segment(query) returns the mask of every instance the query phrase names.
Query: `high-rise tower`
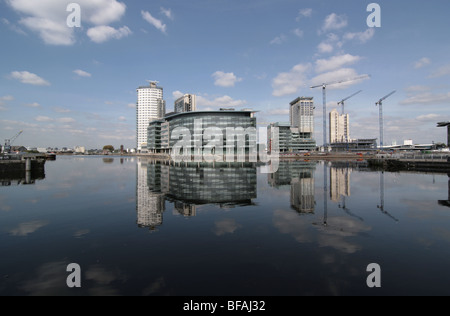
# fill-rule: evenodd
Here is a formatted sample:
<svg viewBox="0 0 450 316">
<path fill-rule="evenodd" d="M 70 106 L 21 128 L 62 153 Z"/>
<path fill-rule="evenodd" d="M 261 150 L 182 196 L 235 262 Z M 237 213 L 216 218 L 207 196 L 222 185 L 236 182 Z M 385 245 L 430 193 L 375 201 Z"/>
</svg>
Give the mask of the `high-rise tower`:
<svg viewBox="0 0 450 316">
<path fill-rule="evenodd" d="M 163 99 L 163 88 L 158 86 L 158 81 L 150 81 L 148 86 L 142 86 L 137 89 L 137 93 L 138 97 L 136 110 L 137 120 L 137 148 L 138 152 L 147 150 L 147 137 L 148 135 L 147 130 L 150 122 L 163 118 L 165 114 L 165 102 Z"/>
</svg>

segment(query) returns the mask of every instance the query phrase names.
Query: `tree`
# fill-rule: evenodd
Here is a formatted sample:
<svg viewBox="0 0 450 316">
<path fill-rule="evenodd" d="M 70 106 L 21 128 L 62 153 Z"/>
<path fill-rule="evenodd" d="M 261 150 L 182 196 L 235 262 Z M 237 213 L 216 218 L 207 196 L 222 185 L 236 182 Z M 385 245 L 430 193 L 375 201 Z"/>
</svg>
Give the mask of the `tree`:
<svg viewBox="0 0 450 316">
<path fill-rule="evenodd" d="M 103 147 L 103 151 L 107 151 L 112 152 L 115 150 L 114 146 L 110 145 L 107 145 Z"/>
</svg>

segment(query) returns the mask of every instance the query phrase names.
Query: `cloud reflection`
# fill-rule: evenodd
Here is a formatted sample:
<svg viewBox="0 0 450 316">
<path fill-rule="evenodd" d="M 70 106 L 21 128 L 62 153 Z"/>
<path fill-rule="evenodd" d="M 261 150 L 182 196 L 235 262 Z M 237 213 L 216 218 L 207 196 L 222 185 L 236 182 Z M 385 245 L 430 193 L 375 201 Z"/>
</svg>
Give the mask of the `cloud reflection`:
<svg viewBox="0 0 450 316">
<path fill-rule="evenodd" d="M 241 225 L 237 223 L 234 219 L 226 219 L 219 221 L 215 222 L 215 227 L 214 231 L 217 236 L 221 236 L 226 234 L 228 233 L 232 234 L 233 233 L 238 229 L 242 227 Z"/>
<path fill-rule="evenodd" d="M 20 223 L 18 227 L 11 230 L 9 233 L 14 236 L 26 236 L 33 233 L 39 229 L 49 224 L 47 221 L 32 221 L 30 222 Z"/>
</svg>

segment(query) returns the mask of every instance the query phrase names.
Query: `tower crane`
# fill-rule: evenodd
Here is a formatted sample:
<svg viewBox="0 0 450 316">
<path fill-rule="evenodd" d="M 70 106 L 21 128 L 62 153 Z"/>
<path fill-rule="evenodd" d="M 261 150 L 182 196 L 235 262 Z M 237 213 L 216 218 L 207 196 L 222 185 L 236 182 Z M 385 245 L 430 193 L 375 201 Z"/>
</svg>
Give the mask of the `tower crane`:
<svg viewBox="0 0 450 316">
<path fill-rule="evenodd" d="M 362 92 L 362 90 L 359 91 L 344 99 L 339 102 L 338 101 L 338 106 L 341 106 L 342 104 L 342 114 L 345 114 L 345 101 L 346 101 L 351 98 Z"/>
<path fill-rule="evenodd" d="M 383 129 L 384 129 L 383 115 L 383 111 L 382 107 L 383 101 L 395 93 L 397 91 L 394 91 L 382 98 L 377 102 L 376 101 L 376 106 L 379 106 L 379 116 L 380 134 L 380 149 L 382 149 L 384 144 L 384 133 Z"/>
<path fill-rule="evenodd" d="M 5 140 L 5 144 L 3 149 L 3 153 L 10 153 L 11 151 L 11 146 L 14 141 L 24 132 L 22 131 L 16 134 L 16 135 L 9 139 L 7 139 Z"/>
<path fill-rule="evenodd" d="M 364 75 L 350 79 L 346 79 L 338 81 L 327 83 L 323 83 L 319 85 L 309 87 L 312 89 L 321 87 L 323 91 L 323 138 L 324 142 L 323 146 L 326 147 L 327 145 L 327 132 L 326 123 L 327 119 L 326 102 L 326 90 L 327 86 L 345 83 L 352 81 L 353 81 L 370 77 L 370 75 Z"/>
</svg>

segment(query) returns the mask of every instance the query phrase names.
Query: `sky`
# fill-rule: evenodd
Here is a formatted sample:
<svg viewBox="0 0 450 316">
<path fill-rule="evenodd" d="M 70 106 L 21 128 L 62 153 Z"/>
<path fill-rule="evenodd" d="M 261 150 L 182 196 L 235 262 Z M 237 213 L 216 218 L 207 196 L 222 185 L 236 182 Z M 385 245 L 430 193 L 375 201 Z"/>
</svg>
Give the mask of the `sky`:
<svg viewBox="0 0 450 316">
<path fill-rule="evenodd" d="M 350 116 L 350 138 L 379 138 L 379 114 L 376 101 L 393 91 L 397 92 L 383 102 L 385 145 L 410 139 L 417 143 L 446 142 L 446 130 L 435 126 L 437 122 L 450 120 L 450 18 L 450 2 L 446 0 L 406 1 L 379 0 L 379 28 L 368 24 L 370 1 L 352 0 L 329 1 L 311 0 L 159 0 L 149 1 L 99 0 L 0 0 L 0 141 L 23 131 L 13 144 L 35 147 L 67 147 L 84 146 L 90 150 L 108 145 L 136 148 L 136 88 L 147 84 L 147 80 L 156 80 L 163 88 L 168 112 L 172 111 L 174 100 L 184 93 L 197 94 L 198 109 L 207 110 L 225 107 L 250 108 L 256 111 L 259 127 L 265 127 L 269 122 L 289 122 L 289 103 L 300 96 L 315 97 L 315 137 L 319 146 L 323 141 L 323 101 L 321 89 L 310 89 L 313 85 L 351 79 L 364 75 L 371 75 L 363 79 L 327 86 L 327 112 L 338 107 L 337 102 L 359 91 L 363 91 L 345 102 L 345 110 Z M 78 3 L 81 15 L 79 28 L 66 22 L 73 11 L 66 11 L 70 3 Z"/>
</svg>

